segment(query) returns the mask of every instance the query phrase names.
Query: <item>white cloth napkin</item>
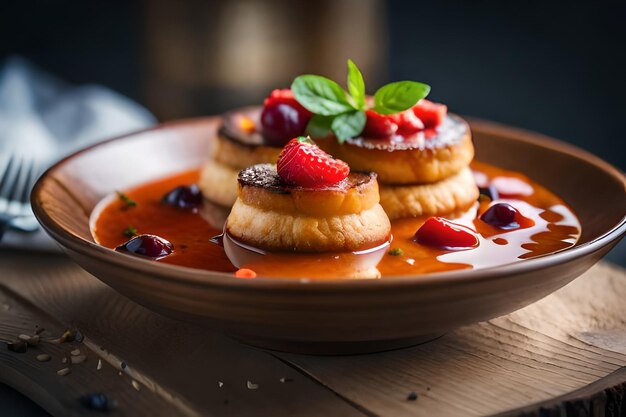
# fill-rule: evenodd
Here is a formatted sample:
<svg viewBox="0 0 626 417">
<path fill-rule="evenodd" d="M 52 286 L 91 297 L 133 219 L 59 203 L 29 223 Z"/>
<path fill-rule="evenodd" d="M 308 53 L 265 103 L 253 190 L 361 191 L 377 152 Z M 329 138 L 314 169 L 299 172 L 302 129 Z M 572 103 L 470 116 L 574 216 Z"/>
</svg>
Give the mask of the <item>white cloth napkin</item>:
<svg viewBox="0 0 626 417">
<path fill-rule="evenodd" d="M 155 123 L 155 118 L 144 108 L 112 90 L 96 85 L 72 86 L 39 69 L 21 57 L 10 57 L 0 69 L 0 173 L 3 169 L 9 154 L 27 154 L 33 156 L 44 168 L 70 153 L 97 141 L 147 127 Z M 58 250 L 55 243 L 40 229 L 37 233 L 26 234 L 10 231 L 6 233 L 0 247 L 24 248 L 38 250 Z"/>
</svg>

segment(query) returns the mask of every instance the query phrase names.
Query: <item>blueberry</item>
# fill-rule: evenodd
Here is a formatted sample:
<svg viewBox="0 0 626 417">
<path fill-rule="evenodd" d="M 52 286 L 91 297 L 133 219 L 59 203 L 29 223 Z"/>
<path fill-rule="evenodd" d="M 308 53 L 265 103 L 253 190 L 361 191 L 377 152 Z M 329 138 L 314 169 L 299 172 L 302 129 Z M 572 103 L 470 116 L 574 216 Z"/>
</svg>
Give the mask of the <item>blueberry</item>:
<svg viewBox="0 0 626 417">
<path fill-rule="evenodd" d="M 173 189 L 162 197 L 161 201 L 165 204 L 184 209 L 195 208 L 202 204 L 202 196 L 201 192 L 197 186 L 195 184 L 188 186 L 180 186 Z"/>
<path fill-rule="evenodd" d="M 168 241 L 158 236 L 146 234 L 142 234 L 133 238 L 125 243 L 117 247 L 115 250 L 119 252 L 128 253 L 149 258 L 158 259 L 165 257 L 173 252 L 173 245 Z"/>
<path fill-rule="evenodd" d="M 519 213 L 516 209 L 509 204 L 505 203 L 497 203 L 488 208 L 480 217 L 482 221 L 495 227 L 502 229 L 513 229 L 521 227 L 517 220 Z"/>
</svg>

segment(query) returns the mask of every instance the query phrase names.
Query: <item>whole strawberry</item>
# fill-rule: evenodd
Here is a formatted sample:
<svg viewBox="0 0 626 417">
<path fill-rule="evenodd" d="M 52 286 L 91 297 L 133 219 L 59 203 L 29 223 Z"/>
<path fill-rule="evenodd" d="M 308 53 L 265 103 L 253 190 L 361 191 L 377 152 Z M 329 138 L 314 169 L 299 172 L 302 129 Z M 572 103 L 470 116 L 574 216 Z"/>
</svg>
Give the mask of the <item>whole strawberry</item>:
<svg viewBox="0 0 626 417">
<path fill-rule="evenodd" d="M 287 184 L 310 188 L 322 187 L 338 183 L 347 177 L 350 171 L 349 166 L 344 162 L 331 156 L 319 148 L 307 137 L 300 136 L 289 141 L 280 154 L 277 163 L 277 172 L 282 181 Z"/>
</svg>

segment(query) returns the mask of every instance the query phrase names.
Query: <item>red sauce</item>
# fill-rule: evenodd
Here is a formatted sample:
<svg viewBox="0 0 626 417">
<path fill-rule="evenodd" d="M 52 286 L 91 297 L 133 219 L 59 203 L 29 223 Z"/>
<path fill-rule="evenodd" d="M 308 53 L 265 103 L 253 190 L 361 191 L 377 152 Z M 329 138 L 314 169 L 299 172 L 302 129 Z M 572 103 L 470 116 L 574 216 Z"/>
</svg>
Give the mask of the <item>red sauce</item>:
<svg viewBox="0 0 626 417">
<path fill-rule="evenodd" d="M 378 253 L 382 258 L 376 267 L 382 276 L 418 274 L 501 265 L 559 251 L 574 245 L 580 234 L 580 226 L 573 212 L 558 196 L 523 175 L 474 161 L 472 166 L 481 187 L 495 182 L 501 195 L 496 201 L 510 204 L 532 221 L 515 230 L 501 230 L 482 221 L 478 218 L 493 202 L 483 200 L 465 213 L 445 217 L 476 231 L 480 242 L 478 247 L 459 251 L 444 250 L 421 245 L 414 241 L 414 235 L 427 218 L 400 219 L 392 222 L 392 241 L 389 247 L 380 249 Z M 152 181 L 124 192 L 136 202 L 136 206 L 128 208 L 125 203 L 113 195 L 102 201 L 92 216 L 92 233 L 97 243 L 109 248 L 114 248 L 129 240 L 123 232 L 133 226 L 139 233 L 155 234 L 174 244 L 174 253 L 156 261 L 195 268 L 226 272 L 237 271 L 226 256 L 222 247 L 210 242 L 209 238 L 219 234 L 221 230 L 211 227 L 196 210 L 180 209 L 160 203 L 161 197 L 177 186 L 194 184 L 198 179 L 199 171 L 195 170 Z M 304 255 L 272 253 L 255 257 L 242 266 L 255 271 L 258 276 L 298 278 L 308 277 L 322 279 L 355 276 L 353 263 L 363 258 L 350 253 L 310 254 Z M 500 189 L 511 183 L 513 190 Z"/>
</svg>

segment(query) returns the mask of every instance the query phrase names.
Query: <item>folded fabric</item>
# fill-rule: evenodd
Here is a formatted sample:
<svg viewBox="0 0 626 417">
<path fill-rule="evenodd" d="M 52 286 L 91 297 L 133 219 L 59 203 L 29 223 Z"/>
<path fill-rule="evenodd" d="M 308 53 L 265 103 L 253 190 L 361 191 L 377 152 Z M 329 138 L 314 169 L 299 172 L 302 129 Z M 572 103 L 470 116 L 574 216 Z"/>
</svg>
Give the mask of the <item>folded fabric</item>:
<svg viewBox="0 0 626 417">
<path fill-rule="evenodd" d="M 154 116 L 143 107 L 129 99 L 107 88 L 96 85 L 73 86 L 45 73 L 21 57 L 12 57 L 6 60 L 0 71 L 0 172 L 3 171 L 9 155 L 30 155 L 44 168 L 70 153 L 98 141 L 147 127 L 156 122 Z M 58 250 L 53 242 L 41 230 L 35 233 L 25 234 L 10 231 L 5 235 L 0 247 L 13 247 L 40 250 Z"/>
</svg>

